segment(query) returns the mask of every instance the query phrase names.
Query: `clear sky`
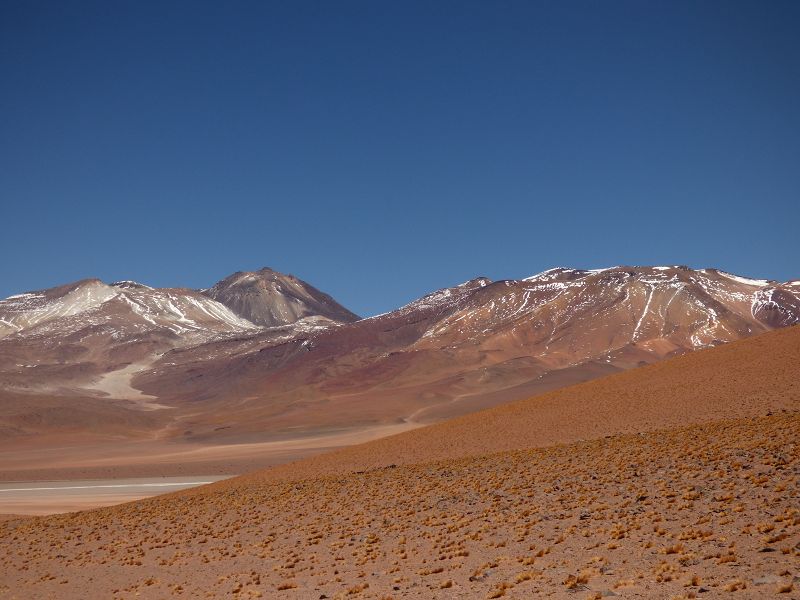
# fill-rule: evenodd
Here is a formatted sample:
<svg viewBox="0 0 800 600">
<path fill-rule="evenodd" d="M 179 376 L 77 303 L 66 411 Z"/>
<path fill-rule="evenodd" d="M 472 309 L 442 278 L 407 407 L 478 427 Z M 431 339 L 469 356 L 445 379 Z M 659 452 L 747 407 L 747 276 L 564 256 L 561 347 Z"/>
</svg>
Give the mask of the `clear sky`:
<svg viewBox="0 0 800 600">
<path fill-rule="evenodd" d="M 234 271 L 270 266 L 306 279 L 363 316 L 389 310 L 429 291 L 478 276 L 520 278 L 554 266 L 597 267 L 621 264 L 685 264 L 783 280 L 800 275 L 800 1 L 386 2 L 51 2 L 4 0 L 0 12 L 0 297 L 92 276 L 111 281 L 130 278 L 155 286 L 205 287 Z"/>
</svg>

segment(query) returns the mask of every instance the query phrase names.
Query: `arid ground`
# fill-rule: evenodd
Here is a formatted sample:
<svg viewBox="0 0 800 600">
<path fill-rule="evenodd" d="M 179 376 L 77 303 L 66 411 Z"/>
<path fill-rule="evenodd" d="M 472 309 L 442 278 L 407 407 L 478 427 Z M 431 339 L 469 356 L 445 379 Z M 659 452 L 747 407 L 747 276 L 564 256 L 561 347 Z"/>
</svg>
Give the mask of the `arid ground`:
<svg viewBox="0 0 800 600">
<path fill-rule="evenodd" d="M 602 598 L 771 597 L 780 593 L 797 598 L 800 572 L 800 380 L 800 328 L 792 327 L 419 429 L 200 488 L 99 510 L 40 518 L 9 519 L 0 524 L 0 596 L 10 598 L 160 598 L 169 597 L 358 598 Z"/>
<path fill-rule="evenodd" d="M 481 277 L 432 292 L 393 311 L 361 320 L 323 292 L 296 278 L 267 269 L 236 273 L 208 289 L 156 288 L 126 280 L 109 284 L 92 278 L 0 300 L 0 481 L 66 480 L 182 476 L 236 475 L 336 448 L 431 424 L 692 352 L 800 323 L 800 282 L 750 279 L 721 271 L 676 266 L 622 266 L 591 270 L 556 268 L 523 279 L 494 281 Z M 593 393 L 578 400 L 579 407 L 598 406 Z M 550 396 L 559 406 L 556 421 L 571 413 L 561 405 L 562 396 Z M 618 419 L 620 403 L 609 405 L 610 419 Z"/>
</svg>

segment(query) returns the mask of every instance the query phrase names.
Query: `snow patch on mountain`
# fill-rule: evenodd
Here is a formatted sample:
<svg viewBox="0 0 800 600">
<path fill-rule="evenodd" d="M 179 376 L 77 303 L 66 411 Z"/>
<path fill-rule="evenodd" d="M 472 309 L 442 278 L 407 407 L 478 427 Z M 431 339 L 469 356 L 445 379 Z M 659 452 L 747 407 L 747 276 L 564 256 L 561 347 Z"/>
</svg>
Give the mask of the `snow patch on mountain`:
<svg viewBox="0 0 800 600">
<path fill-rule="evenodd" d="M 718 269 L 717 273 L 722 276 L 732 280 L 743 284 L 752 286 L 765 287 L 771 285 L 771 283 L 769 280 L 757 279 L 753 279 L 739 276 L 719 270 Z"/>
<path fill-rule="evenodd" d="M 0 336 L 9 335 L 8 327 L 15 331 L 21 331 L 60 318 L 76 315 L 96 308 L 117 296 L 118 292 L 100 281 L 93 280 L 85 282 L 81 282 L 71 289 L 59 296 L 50 297 L 44 292 L 34 292 L 16 295 L 0 301 L 0 319 L 5 328 L 0 330 Z"/>
</svg>

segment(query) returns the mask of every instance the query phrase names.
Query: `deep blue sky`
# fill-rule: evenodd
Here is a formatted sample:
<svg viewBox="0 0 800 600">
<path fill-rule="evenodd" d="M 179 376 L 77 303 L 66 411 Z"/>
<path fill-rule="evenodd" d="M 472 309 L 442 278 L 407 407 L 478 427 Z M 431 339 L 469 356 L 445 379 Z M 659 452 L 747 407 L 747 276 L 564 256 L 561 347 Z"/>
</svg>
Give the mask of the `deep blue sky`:
<svg viewBox="0 0 800 600">
<path fill-rule="evenodd" d="M 107 280 L 134 279 L 153 285 L 207 286 L 233 271 L 268 266 L 299 275 L 362 315 L 388 310 L 424 293 L 480 275 L 496 278 L 523 277 L 553 266 L 597 267 L 618 264 L 683 264 L 718 267 L 746 275 L 788 280 L 800 274 L 800 2 L 616 2 L 212 2 L 47 2 L 3 0 L 0 13 L 0 297 L 91 276 Z"/>
</svg>

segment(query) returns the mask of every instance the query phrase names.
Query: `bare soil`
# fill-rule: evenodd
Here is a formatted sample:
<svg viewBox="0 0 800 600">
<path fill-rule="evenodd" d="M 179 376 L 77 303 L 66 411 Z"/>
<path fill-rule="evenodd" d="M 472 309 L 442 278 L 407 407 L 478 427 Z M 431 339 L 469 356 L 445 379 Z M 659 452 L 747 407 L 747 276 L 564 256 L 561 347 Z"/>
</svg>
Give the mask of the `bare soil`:
<svg viewBox="0 0 800 600">
<path fill-rule="evenodd" d="M 308 598 L 605 598 L 774 597 L 797 597 L 800 572 L 800 381 L 800 328 L 794 327 L 478 413 L 200 488 L 95 511 L 0 522 L 0 598 L 163 598 L 167 597 Z"/>
</svg>

